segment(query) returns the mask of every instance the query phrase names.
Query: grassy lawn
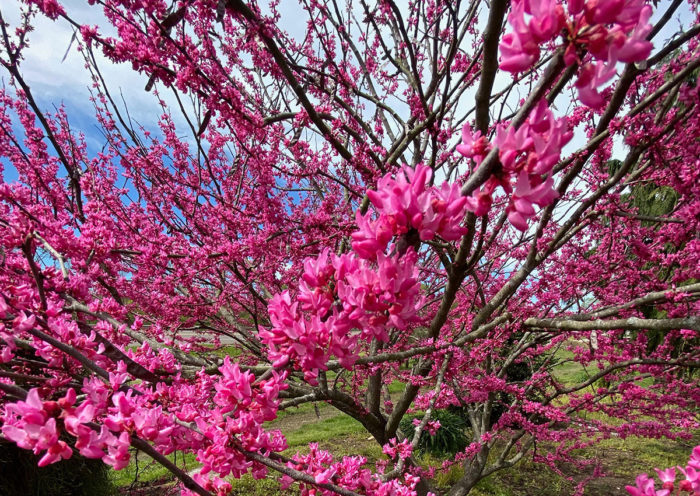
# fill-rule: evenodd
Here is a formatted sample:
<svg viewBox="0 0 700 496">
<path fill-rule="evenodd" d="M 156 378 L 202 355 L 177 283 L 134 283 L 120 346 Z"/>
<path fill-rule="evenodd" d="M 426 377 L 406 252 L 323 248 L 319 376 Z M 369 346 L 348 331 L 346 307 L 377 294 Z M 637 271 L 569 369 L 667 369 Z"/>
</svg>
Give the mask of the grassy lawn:
<svg viewBox="0 0 700 496">
<path fill-rule="evenodd" d="M 655 467 L 663 468 L 686 463 L 693 445 L 700 443 L 700 434 L 694 440 L 686 442 L 637 438 L 631 437 L 624 440 L 618 438 L 605 440 L 595 446 L 580 450 L 579 457 L 602 463 L 606 477 L 592 480 L 587 486 L 585 494 L 589 496 L 605 496 L 615 494 L 625 494 L 624 485 L 633 483 L 635 476 L 642 472 L 652 473 Z M 319 407 L 321 418 L 317 418 L 312 406 L 300 408 L 298 412 L 290 413 L 271 423 L 270 428 L 282 428 L 286 435 L 289 448 L 283 454 L 290 457 L 297 452 L 308 452 L 308 443 L 315 442 L 338 457 L 358 454 L 367 458 L 370 466 L 383 456 L 380 447 L 369 436 L 360 423 L 344 415 L 336 413 L 327 404 Z M 573 493 L 576 484 L 541 464 L 532 463 L 530 456 L 513 468 L 499 472 L 480 482 L 470 494 L 477 496 L 557 496 Z M 140 454 L 138 466 L 134 463 L 122 471 L 112 472 L 115 485 L 124 488 L 136 488 L 166 482 L 170 479 L 167 470 Z M 276 475 L 270 475 L 264 480 L 255 480 L 249 476 L 233 481 L 233 495 L 270 496 L 287 496 L 299 493 L 293 485 L 288 491 L 281 491 Z M 440 487 L 448 487 L 460 477 L 462 470 L 458 465 L 445 473 L 438 473 L 434 482 Z M 578 482 L 585 478 L 586 474 L 573 467 L 560 466 L 562 473 Z M 195 469 L 197 464 L 192 455 L 187 455 L 183 462 L 182 455 L 176 460 L 179 466 L 184 466 L 189 470 Z M 425 454 L 423 461 L 435 465 L 436 460 Z"/>
<path fill-rule="evenodd" d="M 112 481 L 117 488 L 128 489 L 127 494 L 136 489 L 146 486 L 158 485 L 160 483 L 164 483 L 169 484 L 172 480 L 172 475 L 167 469 L 147 456 L 142 453 L 136 455 L 132 454 L 131 464 L 119 471 L 110 471 Z M 186 470 L 192 470 L 198 466 L 194 455 L 190 454 L 183 455 L 174 453 L 167 457 L 180 467 Z"/>
<path fill-rule="evenodd" d="M 586 486 L 585 495 L 592 496 L 626 495 L 624 485 L 633 484 L 635 477 L 642 472 L 654 475 L 654 467 L 664 468 L 675 465 L 685 465 L 693 446 L 700 442 L 700 436 L 696 436 L 693 442 L 676 442 L 663 439 L 659 440 L 635 438 L 605 440 L 595 446 L 579 451 L 579 457 L 602 464 L 605 477 L 593 478 Z M 499 472 L 482 481 L 471 494 L 478 496 L 555 496 L 573 494 L 576 484 L 593 474 L 593 465 L 582 472 L 574 467 L 563 464 L 559 467 L 565 478 L 542 464 L 533 463 L 530 458 L 510 469 Z M 575 482 L 566 479 L 566 477 L 573 478 Z"/>
<path fill-rule="evenodd" d="M 594 446 L 580 450 L 577 454 L 579 458 L 591 461 L 591 465 L 582 469 L 562 464 L 558 467 L 560 474 L 541 464 L 533 463 L 531 454 L 513 468 L 496 473 L 479 483 L 470 494 L 477 496 L 556 496 L 573 493 L 578 483 L 592 476 L 594 464 L 599 464 L 606 476 L 601 478 L 592 478 L 586 487 L 586 496 L 625 495 L 624 486 L 633 483 L 639 472 L 653 473 L 653 469 L 685 464 L 694 445 L 700 444 L 700 432 L 693 439 L 685 442 L 662 439 L 647 439 L 631 437 L 624 439 L 614 438 L 605 440 Z M 328 450 L 338 458 L 348 455 L 360 455 L 366 457 L 370 467 L 383 456 L 381 449 L 360 423 L 324 403 L 306 404 L 280 412 L 276 420 L 268 424 L 269 429 L 281 429 L 287 438 L 288 448 L 283 454 L 289 458 L 298 452 L 308 452 L 308 443 L 318 443 L 320 448 Z M 141 454 L 138 465 L 134 463 L 120 472 L 112 472 L 115 485 L 124 488 L 136 488 L 170 481 L 170 475 L 167 470 Z M 233 495 L 270 496 L 287 496 L 299 493 L 294 485 L 282 492 L 276 475 L 271 474 L 263 480 L 255 480 L 249 476 L 233 481 Z M 578 363 L 571 361 L 572 353 L 563 349 L 556 352 L 559 363 L 554 372 L 557 379 L 567 385 L 586 380 L 595 370 L 586 370 Z M 440 489 L 448 487 L 462 476 L 462 468 L 457 465 L 447 471 L 437 473 L 434 482 Z M 196 469 L 198 465 L 192 454 L 177 459 L 171 458 L 188 471 Z M 420 462 L 427 466 L 439 466 L 442 461 L 423 454 Z M 401 392 L 405 386 L 397 381 L 388 386 L 392 396 Z M 548 446 L 540 444 L 537 452 L 546 452 Z"/>
</svg>

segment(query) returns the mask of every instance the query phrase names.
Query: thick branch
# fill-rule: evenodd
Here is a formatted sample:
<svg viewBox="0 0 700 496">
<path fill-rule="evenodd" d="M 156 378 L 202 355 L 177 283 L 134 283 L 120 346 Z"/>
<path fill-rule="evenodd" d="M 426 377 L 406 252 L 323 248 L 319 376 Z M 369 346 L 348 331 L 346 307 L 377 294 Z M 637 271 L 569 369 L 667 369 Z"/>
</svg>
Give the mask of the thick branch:
<svg viewBox="0 0 700 496">
<path fill-rule="evenodd" d="M 482 135 L 486 135 L 489 124 L 489 113 L 491 92 L 498 68 L 498 43 L 502 27 L 503 21 L 509 2 L 508 0 L 493 0 L 491 4 L 487 26 L 484 35 L 483 51 L 484 55 L 481 70 L 481 77 L 480 84 L 475 97 L 476 107 L 475 124 L 476 130 L 481 131 Z"/>
<path fill-rule="evenodd" d="M 623 329 L 628 330 L 662 330 L 689 329 L 700 331 L 700 317 L 694 316 L 693 317 L 662 319 L 644 319 L 633 317 L 625 319 L 605 320 L 598 319 L 590 321 L 585 321 L 565 319 L 545 319 L 529 318 L 524 322 L 524 326 L 529 328 L 552 329 L 578 331 Z"/>
</svg>

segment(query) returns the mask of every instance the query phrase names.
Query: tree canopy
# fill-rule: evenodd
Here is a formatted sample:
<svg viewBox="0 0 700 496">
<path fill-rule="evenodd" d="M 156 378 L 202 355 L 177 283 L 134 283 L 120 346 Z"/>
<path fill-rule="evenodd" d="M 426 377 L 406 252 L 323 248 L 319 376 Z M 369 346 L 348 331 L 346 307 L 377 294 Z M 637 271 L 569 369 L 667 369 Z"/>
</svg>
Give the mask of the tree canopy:
<svg viewBox="0 0 700 496">
<path fill-rule="evenodd" d="M 179 479 L 184 494 L 228 494 L 231 478 L 277 474 L 285 487 L 296 483 L 302 494 L 381 495 L 466 494 L 482 479 L 529 456 L 548 465 L 575 460 L 574 450 L 612 436 L 684 437 L 699 427 L 700 165 L 699 11 L 697 1 L 589 0 L 356 1 L 156 0 L 91 0 L 83 6 L 50 0 L 25 0 L 15 24 L 0 10 L 0 59 L 5 75 L 0 97 L 0 403 L 2 437 L 39 455 L 42 467 L 78 453 L 122 470 L 135 447 L 165 466 Z M 23 72 L 39 18 L 70 25 L 76 33 L 70 49 L 84 57 L 92 98 L 82 104 L 95 118 L 88 126 L 76 127 L 69 106 L 46 107 Z M 281 411 L 320 401 L 359 421 L 387 456 L 375 464 L 359 456 L 338 457 L 317 447 L 290 456 L 283 433 L 268 425 Z M 431 470 L 419 465 L 415 454 L 451 417 L 463 420 L 466 441 Z M 136 122 L 118 93 L 145 91 L 158 106 L 150 122 Z M 145 75 L 145 88 L 116 88 L 104 73 L 104 59 Z M 435 472 L 459 464 L 464 474 L 446 490 L 434 486 Z M 166 456 L 174 452 L 195 454 L 199 469 L 188 473 Z M 584 375 L 565 382 L 557 370 L 564 363 L 578 363 Z M 84 12 L 101 12 L 99 26 L 82 21 Z M 680 11 L 689 25 L 675 26 Z"/>
</svg>

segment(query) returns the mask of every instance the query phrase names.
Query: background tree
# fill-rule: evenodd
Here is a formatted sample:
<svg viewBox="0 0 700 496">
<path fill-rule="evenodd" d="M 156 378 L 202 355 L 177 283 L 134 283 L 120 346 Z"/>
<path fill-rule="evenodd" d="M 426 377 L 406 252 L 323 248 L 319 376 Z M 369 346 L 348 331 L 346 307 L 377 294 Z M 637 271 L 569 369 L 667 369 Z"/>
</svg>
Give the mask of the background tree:
<svg viewBox="0 0 700 496">
<path fill-rule="evenodd" d="M 0 164 L 18 179 L 0 184 L 0 317 L 3 436 L 40 456 L 43 466 L 78 453 L 122 469 L 133 446 L 166 466 L 193 494 L 226 494 L 230 477 L 280 472 L 283 483 L 340 494 L 424 494 L 438 491 L 412 455 L 424 430 L 439 430 L 433 412 L 460 407 L 470 423 L 470 444 L 443 465 L 463 464 L 464 475 L 444 492 L 464 496 L 484 477 L 517 463 L 527 454 L 548 465 L 570 459 L 575 449 L 613 435 L 684 436 L 697 427 L 698 383 L 678 370 L 698 368 L 700 349 L 675 343 L 697 339 L 700 195 L 698 86 L 688 78 L 699 68 L 697 3 L 661 2 L 655 15 L 642 1 L 518 1 L 322 2 L 303 0 L 293 7 L 236 0 L 98 0 L 90 4 L 104 13 L 104 26 L 88 26 L 55 0 L 30 0 L 17 26 L 0 19 L 6 85 L 0 93 Z M 66 108 L 42 109 L 21 69 L 37 15 L 72 24 L 92 80 L 94 115 L 101 132 L 98 149 L 72 125 Z M 337 459 L 315 447 L 288 460 L 282 433 L 265 428 L 278 411 L 312 402 L 324 402 L 361 422 L 388 457 L 372 468 L 360 456 Z M 121 105 L 96 62 L 98 54 L 145 74 L 163 113 L 140 126 Z M 628 201 L 630 192 L 649 184 L 676 192 L 674 204 L 654 213 Z M 555 371 L 563 350 L 594 373 L 577 384 L 562 384 Z M 202 469 L 189 475 L 165 456 L 175 451 L 195 454 Z M 682 8 L 694 23 L 663 41 L 659 35 Z M 409 438 L 399 428 L 402 417 L 423 414 Z M 406 385 L 399 397 L 387 398 L 382 391 L 397 380 Z M 649 332 L 664 331 L 662 344 L 648 347 Z M 554 447 L 546 454 L 536 448 L 544 440 Z M 624 137 L 624 146 L 612 153 L 615 137 Z M 302 25 L 301 35 L 284 30 Z"/>
</svg>

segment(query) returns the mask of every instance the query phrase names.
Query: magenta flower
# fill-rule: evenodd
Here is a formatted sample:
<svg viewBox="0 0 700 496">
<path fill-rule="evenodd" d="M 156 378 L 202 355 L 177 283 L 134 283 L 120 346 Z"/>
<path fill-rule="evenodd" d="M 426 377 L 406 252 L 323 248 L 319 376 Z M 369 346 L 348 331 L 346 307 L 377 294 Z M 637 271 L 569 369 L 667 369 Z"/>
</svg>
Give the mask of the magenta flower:
<svg viewBox="0 0 700 496">
<path fill-rule="evenodd" d="M 589 63 L 583 66 L 578 79 L 575 83 L 581 102 L 592 108 L 599 108 L 603 106 L 605 101 L 601 94 L 596 89 L 605 83 L 615 76 L 616 72 L 614 60 L 613 63 L 607 63 L 599 62 L 595 64 Z"/>
<path fill-rule="evenodd" d="M 504 35 L 500 44 L 501 60 L 499 67 L 504 70 L 514 73 L 522 72 L 527 70 L 539 59 L 540 51 L 537 40 L 534 38 L 533 33 L 526 23 L 524 18 L 525 12 L 525 2 L 514 2 L 510 13 L 508 16 L 508 22 L 513 28 L 513 32 Z M 541 22 L 544 26 L 547 21 Z"/>
<path fill-rule="evenodd" d="M 131 440 L 129 434 L 126 432 L 122 432 L 117 439 L 116 436 L 113 441 L 108 446 L 108 453 L 102 457 L 103 462 L 111 466 L 116 470 L 121 470 L 127 466 L 130 458 L 129 449 Z"/>
<path fill-rule="evenodd" d="M 688 465 L 686 468 L 680 468 L 680 470 L 686 478 L 679 485 L 681 490 L 691 491 L 690 490 L 700 493 L 700 470 L 696 470 L 693 466 Z"/>
<path fill-rule="evenodd" d="M 501 60 L 500 68 L 513 73 L 524 72 L 531 68 L 539 58 L 539 45 L 549 42 L 561 33 L 566 47 L 564 59 L 567 65 L 579 63 L 582 67 L 576 84 L 581 102 L 593 108 L 600 108 L 603 101 L 596 89 L 614 75 L 614 66 L 617 61 L 636 62 L 647 59 L 653 46 L 645 39 L 653 27 L 648 23 L 652 9 L 641 0 L 573 0 L 568 2 L 568 18 L 562 6 L 552 0 L 519 0 L 513 3 L 508 19 L 512 31 L 503 36 L 500 44 Z M 579 60 L 580 46 L 585 46 L 589 56 L 588 60 Z M 527 13 L 529 21 L 524 18 Z"/>
<path fill-rule="evenodd" d="M 636 479 L 636 486 L 626 486 L 625 488 L 631 496 L 669 496 L 670 491 L 663 489 L 659 491 L 656 490 L 654 484 L 654 480 L 649 478 L 646 474 L 640 474 Z"/>
<path fill-rule="evenodd" d="M 352 234 L 354 251 L 362 258 L 375 261 L 377 254 L 384 251 L 393 237 L 403 235 L 413 229 L 418 232 L 420 240 L 431 240 L 437 235 L 448 241 L 458 240 L 466 231 L 460 224 L 466 212 L 467 201 L 460 193 L 458 185 L 443 184 L 440 188 L 427 186 L 432 176 L 432 171 L 425 165 L 419 164 L 414 168 L 404 167 L 393 177 L 389 174 L 379 179 L 376 191 L 368 191 L 368 195 L 379 216 L 377 220 L 371 220 L 371 213 L 356 216 L 358 230 Z"/>
<path fill-rule="evenodd" d="M 3 435 L 23 449 L 30 449 L 36 454 L 46 451 L 38 463 L 42 467 L 47 465 L 72 456 L 72 450 L 65 442 L 59 439 L 59 432 L 54 415 L 61 411 L 57 402 L 42 402 L 37 389 L 33 388 L 29 392 L 25 401 L 20 401 L 6 405 L 6 412 L 2 429 Z"/>
<path fill-rule="evenodd" d="M 33 328 L 36 322 L 36 317 L 32 314 L 28 315 L 23 311 L 13 320 L 13 329 L 18 332 L 25 332 L 30 329 Z"/>
<path fill-rule="evenodd" d="M 532 34 L 535 41 L 539 43 L 549 40 L 559 32 L 564 26 L 566 22 L 566 17 L 561 3 L 554 0 L 525 0 L 524 5 L 525 12 L 532 16 L 528 25 L 529 29 Z"/>
<path fill-rule="evenodd" d="M 465 124 L 462 129 L 462 143 L 456 146 L 456 150 L 464 156 L 472 159 L 477 166 L 479 166 L 490 150 L 490 145 L 486 138 L 482 135 L 480 131 L 473 133 L 469 124 Z"/>
<path fill-rule="evenodd" d="M 694 448 L 691 455 L 690 459 L 687 465 L 692 468 L 697 469 L 695 470 L 700 470 L 700 445 Z"/>
<path fill-rule="evenodd" d="M 663 470 L 655 469 L 662 483 L 662 489 L 665 489 L 671 491 L 674 489 L 674 484 L 676 476 L 676 469 L 673 467 Z"/>
<path fill-rule="evenodd" d="M 499 158 L 503 167 L 499 174 L 491 176 L 480 190 L 475 191 L 466 201 L 466 207 L 477 215 L 485 215 L 490 208 L 494 191 L 499 185 L 508 193 L 513 193 L 506 210 L 510 223 L 520 230 L 527 230 L 527 220 L 535 215 L 533 204 L 543 207 L 553 202 L 559 196 L 553 188 L 553 180 L 550 176 L 543 180 L 543 175 L 548 174 L 559 160 L 562 148 L 572 137 L 573 133 L 569 129 L 565 118 L 556 119 L 544 100 L 540 100 L 525 123 L 516 130 L 511 126 L 500 125 L 497 129 L 494 145 L 498 147 Z M 514 192 L 512 182 L 514 178 L 516 182 Z"/>
<path fill-rule="evenodd" d="M 630 63 L 644 60 L 648 58 L 653 47 L 652 43 L 645 39 L 651 31 L 652 27 L 648 22 L 652 12 L 650 5 L 644 5 L 639 15 L 639 19 L 631 35 L 623 40 L 623 42 L 616 51 L 616 56 L 619 61 Z"/>
</svg>

